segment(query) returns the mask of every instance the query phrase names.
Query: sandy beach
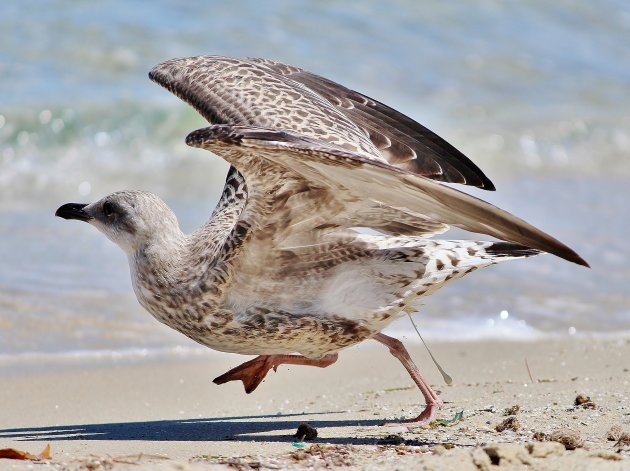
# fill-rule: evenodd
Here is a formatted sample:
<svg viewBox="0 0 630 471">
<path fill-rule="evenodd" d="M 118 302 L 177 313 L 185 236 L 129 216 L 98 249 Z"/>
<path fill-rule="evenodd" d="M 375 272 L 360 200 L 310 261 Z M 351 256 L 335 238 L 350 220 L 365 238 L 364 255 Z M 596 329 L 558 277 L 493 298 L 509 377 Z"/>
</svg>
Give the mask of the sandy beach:
<svg viewBox="0 0 630 471">
<path fill-rule="evenodd" d="M 460 410 L 464 417 L 458 424 L 410 430 L 382 425 L 383 421 L 411 416 L 420 412 L 421 397 L 400 365 L 382 346 L 369 344 L 343 352 L 338 363 L 325 369 L 283 366 L 250 395 L 245 394 L 239 382 L 216 387 L 210 380 L 247 358 L 213 353 L 190 359 L 76 366 L 38 373 L 13 371 L 3 377 L 0 417 L 0 448 L 15 448 L 37 454 L 50 443 L 52 458 L 37 465 L 35 469 L 222 469 L 296 469 L 316 467 L 366 469 L 630 469 L 630 445 L 606 439 L 611 427 L 630 433 L 630 340 L 575 339 L 528 342 L 441 343 L 433 346 L 434 352 L 455 380 L 453 386 L 445 386 L 421 345 L 414 345 L 409 350 L 446 403 L 442 418 L 451 419 Z M 308 423 L 318 430 L 318 437 L 301 448 L 292 444 L 298 425 Z M 32 462 L 1 459 L 0 469 L 28 469 Z M 580 393 L 591 399 L 591 403 L 576 407 L 575 400 Z M 521 409 L 510 419 L 505 410 L 514 406 Z M 499 433 L 495 427 L 508 419 L 507 429 Z M 557 441 L 563 439 L 570 449 L 549 439 L 555 432 Z"/>
</svg>

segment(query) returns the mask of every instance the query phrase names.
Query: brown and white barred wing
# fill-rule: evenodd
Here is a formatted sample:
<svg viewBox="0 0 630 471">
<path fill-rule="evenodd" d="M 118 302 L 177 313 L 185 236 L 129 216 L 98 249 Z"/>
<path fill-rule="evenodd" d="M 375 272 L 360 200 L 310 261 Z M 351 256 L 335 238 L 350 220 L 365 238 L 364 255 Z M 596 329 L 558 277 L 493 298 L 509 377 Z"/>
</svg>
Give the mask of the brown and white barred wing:
<svg viewBox="0 0 630 471">
<path fill-rule="evenodd" d="M 250 59 L 252 62 L 263 64 L 274 72 L 309 88 L 327 100 L 364 131 L 380 153 L 390 165 L 439 181 L 471 185 L 494 191 L 494 185 L 473 162 L 453 146 L 436 134 L 411 118 L 372 98 L 325 78 L 296 67 L 265 59 Z"/>
<path fill-rule="evenodd" d="M 415 175 L 376 161 L 366 159 L 361 156 L 329 147 L 306 137 L 284 131 L 225 125 L 201 129 L 190 134 L 186 140 L 189 145 L 208 149 L 222 156 L 244 173 L 246 179 L 258 173 L 247 168 L 253 161 L 265 161 L 283 175 L 298 177 L 309 186 L 328 190 L 329 204 L 334 204 L 337 211 L 333 220 L 337 230 L 356 226 L 356 214 L 363 205 L 381 204 L 393 209 L 407 211 L 418 216 L 420 222 L 426 221 L 434 224 L 453 225 L 468 231 L 480 233 L 548 252 L 575 263 L 586 265 L 585 261 L 565 244 L 522 220 L 488 203 L 429 179 Z M 295 214 L 291 224 L 310 219 L 312 214 Z M 256 184 L 266 186 L 265 179 L 261 173 Z"/>
<path fill-rule="evenodd" d="M 275 73 L 264 65 L 242 59 L 218 56 L 200 56 L 171 60 L 155 66 L 149 74 L 150 78 L 190 104 L 212 124 L 246 125 L 294 131 L 362 155 L 366 157 L 385 161 L 364 131 L 325 99 L 307 87 Z"/>
<path fill-rule="evenodd" d="M 380 102 L 327 79 L 292 66 L 264 59 L 215 56 L 200 56 L 169 60 L 154 67 L 149 74 L 150 78 L 193 106 L 212 124 L 246 125 L 293 131 L 358 154 L 370 159 L 378 160 L 419 175 L 442 181 L 467 184 L 493 190 L 494 185 L 473 162 L 439 136 L 410 118 Z"/>
</svg>

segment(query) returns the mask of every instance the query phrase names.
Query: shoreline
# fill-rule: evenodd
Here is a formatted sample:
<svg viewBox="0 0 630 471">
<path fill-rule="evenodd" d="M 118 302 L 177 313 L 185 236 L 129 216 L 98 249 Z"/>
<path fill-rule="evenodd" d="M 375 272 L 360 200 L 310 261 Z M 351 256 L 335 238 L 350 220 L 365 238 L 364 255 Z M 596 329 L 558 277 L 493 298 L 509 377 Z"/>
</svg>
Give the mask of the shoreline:
<svg viewBox="0 0 630 471">
<path fill-rule="evenodd" d="M 217 466 L 227 459 L 258 460 L 260 466 L 307 467 L 326 459 L 341 460 L 348 469 L 363 469 L 383 460 L 384 469 L 417 469 L 420 462 L 438 469 L 465 469 L 486 455 L 482 448 L 497 445 L 507 454 L 512 446 L 514 465 L 525 465 L 516 457 L 538 432 L 549 435 L 558 430 L 572 429 L 581 435 L 585 446 L 574 451 L 551 450 L 555 441 L 536 445 L 550 448 L 549 457 L 531 457 L 529 469 L 569 469 L 578 463 L 601 469 L 630 467 L 630 445 L 619 453 L 605 433 L 615 424 L 630 433 L 630 364 L 630 339 L 573 339 L 566 340 L 459 342 L 431 343 L 433 352 L 454 380 L 453 386 L 445 386 L 423 347 L 408 341 L 408 350 L 429 382 L 439 391 L 446 404 L 440 418 L 449 419 L 463 409 L 463 421 L 451 427 L 422 428 L 412 431 L 380 425 L 383 421 L 415 416 L 422 410 L 422 398 L 400 364 L 382 347 L 376 344 L 342 351 L 338 362 L 325 369 L 283 365 L 251 395 L 245 394 L 240 382 L 217 386 L 211 380 L 250 357 L 214 353 L 191 357 L 77 365 L 67 368 L 3 375 L 3 406 L 0 410 L 0 448 L 11 447 L 37 454 L 50 442 L 52 450 L 51 469 L 79 469 L 95 456 L 105 460 L 121 456 L 142 455 L 137 466 L 150 468 L 180 465 L 205 468 Z M 304 459 L 296 461 L 292 435 L 303 421 L 317 428 L 319 437 L 300 452 Z M 505 419 L 504 409 L 519 405 L 516 429 L 497 432 L 494 428 Z M 574 406 L 577 394 L 591 397 L 595 409 Z M 0 469 L 27 466 L 27 462 L 0 459 Z M 113 462 L 114 469 L 126 464 Z"/>
<path fill-rule="evenodd" d="M 36 373 L 43 370 L 57 369 L 64 370 L 78 368 L 108 367 L 150 363 L 160 361 L 211 361 L 219 357 L 247 360 L 255 357 L 251 355 L 241 355 L 216 351 L 182 338 L 186 344 L 174 344 L 163 347 L 134 347 L 115 349 L 84 349 L 61 351 L 28 351 L 17 353 L 0 353 L 0 377 Z M 468 345 L 491 343 L 534 344 L 539 343 L 601 342 L 622 344 L 630 340 L 630 331 L 577 333 L 573 334 L 553 333 L 540 333 L 534 336 L 502 336 L 498 334 L 472 338 L 451 338 L 424 331 L 423 336 L 428 339 L 427 346 Z M 422 351 L 426 349 L 415 331 L 396 329 L 383 332 L 401 340 L 410 352 L 414 350 Z M 356 345 L 340 351 L 341 356 L 347 351 L 373 348 L 377 345 L 368 341 L 364 341 Z"/>
</svg>

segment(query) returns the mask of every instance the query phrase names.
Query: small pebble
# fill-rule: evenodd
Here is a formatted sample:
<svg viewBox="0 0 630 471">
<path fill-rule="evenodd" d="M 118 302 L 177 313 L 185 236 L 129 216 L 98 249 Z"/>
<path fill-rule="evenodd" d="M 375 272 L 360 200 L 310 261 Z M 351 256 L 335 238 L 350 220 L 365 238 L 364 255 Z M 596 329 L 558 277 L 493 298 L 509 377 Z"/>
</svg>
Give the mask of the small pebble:
<svg viewBox="0 0 630 471">
<path fill-rule="evenodd" d="M 574 404 L 576 406 L 578 406 L 587 409 L 594 409 L 596 408 L 596 404 L 591 400 L 591 398 L 582 394 L 578 394 L 575 399 Z"/>
<path fill-rule="evenodd" d="M 550 435 L 549 440 L 558 442 L 565 446 L 565 449 L 572 450 L 582 447 L 584 442 L 580 434 L 576 431 L 569 429 L 565 429 L 561 430 L 557 430 Z"/>
<path fill-rule="evenodd" d="M 507 418 L 502 422 L 495 427 L 496 432 L 502 432 L 506 430 L 509 430 L 516 431 L 519 429 L 520 425 L 516 417 L 512 416 L 511 416 Z"/>
<path fill-rule="evenodd" d="M 610 428 L 606 435 L 607 440 L 612 441 L 618 441 L 621 437 L 623 433 L 623 431 L 620 425 L 616 424 Z"/>
<path fill-rule="evenodd" d="M 294 437 L 299 441 L 297 442 L 314 440 L 318 435 L 317 430 L 313 427 L 306 423 L 300 424 Z"/>
</svg>

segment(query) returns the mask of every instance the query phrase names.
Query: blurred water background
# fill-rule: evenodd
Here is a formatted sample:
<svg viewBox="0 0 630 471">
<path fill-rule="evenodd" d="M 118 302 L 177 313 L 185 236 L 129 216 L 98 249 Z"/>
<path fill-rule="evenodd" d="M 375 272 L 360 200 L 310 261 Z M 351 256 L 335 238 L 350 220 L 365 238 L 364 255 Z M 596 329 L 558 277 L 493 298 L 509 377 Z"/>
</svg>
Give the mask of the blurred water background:
<svg viewBox="0 0 630 471">
<path fill-rule="evenodd" d="M 345 2 L 280 0 L 227 2 L 36 1 L 5 2 L 0 9 L 0 198 L 0 363 L 79 356 L 173 354 L 199 351 L 194 343 L 154 321 L 134 300 L 125 255 L 92 227 L 52 217 L 57 206 L 68 201 L 89 202 L 117 189 L 145 189 L 161 195 L 175 210 L 184 229 L 191 231 L 208 218 L 221 190 L 227 166 L 217 156 L 184 146 L 184 135 L 205 123 L 192 109 L 147 79 L 147 71 L 156 63 L 173 57 L 206 54 L 267 57 L 304 67 L 388 103 L 442 135 L 474 160 L 496 184 L 498 192 L 469 191 L 532 222 L 575 248 L 594 268 L 587 270 L 550 256 L 509 263 L 473 274 L 428 299 L 425 310 L 416 317 L 427 339 L 533 338 L 550 336 L 630 334 L 630 210 L 630 3 L 623 1 L 525 1 L 418 2 L 414 0 Z M 411 330 L 407 319 L 392 327 L 406 336 Z"/>
</svg>

